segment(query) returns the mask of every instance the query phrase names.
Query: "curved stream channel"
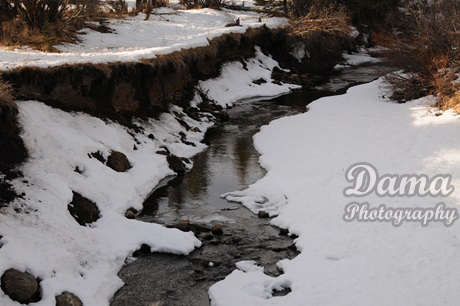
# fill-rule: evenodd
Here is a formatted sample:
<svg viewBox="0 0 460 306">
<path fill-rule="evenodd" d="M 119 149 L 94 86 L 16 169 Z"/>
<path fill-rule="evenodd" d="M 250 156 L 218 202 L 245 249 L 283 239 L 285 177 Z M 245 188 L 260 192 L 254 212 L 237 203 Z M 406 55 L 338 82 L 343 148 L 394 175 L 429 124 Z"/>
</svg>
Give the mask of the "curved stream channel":
<svg viewBox="0 0 460 306">
<path fill-rule="evenodd" d="M 148 306 L 155 305 L 176 306 L 181 305 L 204 306 L 209 305 L 208 290 L 211 285 L 224 278 L 234 270 L 236 261 L 253 260 L 265 268 L 265 273 L 274 276 L 281 274 L 275 264 L 282 259 L 295 257 L 297 253 L 292 240 L 284 231 L 269 225 L 269 219 L 260 219 L 239 204 L 228 202 L 220 198 L 221 193 L 243 189 L 264 176 L 265 172 L 258 163 L 259 156 L 253 146 L 253 135 L 258 132 L 260 127 L 275 119 L 304 112 L 309 103 L 321 97 L 344 93 L 349 87 L 371 81 L 383 74 L 382 70 L 369 65 L 342 70 L 322 85 L 306 91 L 301 90 L 275 99 L 241 103 L 228 110 L 230 121 L 211 128 L 206 135 L 206 140 L 209 145 L 208 149 L 194 157 L 192 169 L 184 175 L 164 180 L 144 203 L 144 209 L 137 218 L 142 221 L 159 223 L 169 226 L 177 225 L 192 230 L 203 243 L 202 247 L 185 256 L 138 251 L 136 260 L 126 265 L 118 274 L 126 284 L 116 294 L 111 302 L 111 306 Z M 289 293 L 285 292 L 273 293 L 280 295 Z M 222 225 L 222 234 L 217 228 Z"/>
</svg>

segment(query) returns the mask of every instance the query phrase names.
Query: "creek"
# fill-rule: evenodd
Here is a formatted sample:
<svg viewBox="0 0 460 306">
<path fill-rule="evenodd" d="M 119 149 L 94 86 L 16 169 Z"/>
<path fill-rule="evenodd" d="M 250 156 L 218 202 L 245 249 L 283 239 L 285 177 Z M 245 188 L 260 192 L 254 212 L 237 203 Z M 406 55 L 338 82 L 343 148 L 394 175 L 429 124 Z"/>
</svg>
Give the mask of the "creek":
<svg viewBox="0 0 460 306">
<path fill-rule="evenodd" d="M 293 237 L 288 236 L 285 230 L 279 229 L 270 225 L 270 219 L 260 218 L 239 204 L 228 202 L 219 196 L 224 193 L 244 189 L 264 176 L 265 172 L 258 163 L 259 156 L 253 146 L 253 135 L 259 131 L 260 127 L 276 119 L 305 112 L 309 103 L 322 97 L 343 94 L 350 87 L 371 81 L 386 73 L 377 65 L 364 65 L 344 69 L 330 76 L 328 80 L 313 88 L 295 91 L 289 94 L 269 100 L 255 99 L 238 103 L 228 111 L 230 117 L 229 121 L 215 126 L 208 130 L 204 141 L 210 146 L 206 150 L 193 158 L 193 168 L 184 175 L 165 179 L 154 190 L 144 204 L 144 208 L 138 216 L 138 220 L 163 224 L 167 226 L 177 226 L 192 230 L 204 244 L 187 256 L 137 251 L 136 259 L 123 267 L 118 275 L 126 284 L 116 293 L 111 302 L 111 306 L 152 306 L 159 302 L 166 306 L 209 306 L 208 290 L 211 285 L 224 278 L 234 270 L 236 261 L 253 260 L 265 269 L 266 274 L 274 276 L 283 273 L 277 269 L 276 264 L 281 259 L 295 257 L 298 253 L 293 243 Z M 286 291 L 273 293 L 275 295 L 290 294 Z"/>
</svg>

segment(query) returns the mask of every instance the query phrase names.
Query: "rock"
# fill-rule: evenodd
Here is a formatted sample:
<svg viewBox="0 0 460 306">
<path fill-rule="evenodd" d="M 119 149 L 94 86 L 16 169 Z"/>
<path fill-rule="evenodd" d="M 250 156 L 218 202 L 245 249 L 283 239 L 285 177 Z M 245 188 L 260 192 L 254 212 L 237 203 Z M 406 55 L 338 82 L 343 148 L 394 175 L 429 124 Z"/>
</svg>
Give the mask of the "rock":
<svg viewBox="0 0 460 306">
<path fill-rule="evenodd" d="M 213 240 L 214 238 L 214 236 L 210 234 L 207 234 L 203 236 L 203 239 L 206 240 Z"/>
<path fill-rule="evenodd" d="M 125 172 L 131 168 L 131 167 L 130 163 L 125 154 L 122 153 L 117 151 L 112 151 L 111 155 L 108 158 L 107 162 L 107 166 L 114 170 L 118 172 Z"/>
<path fill-rule="evenodd" d="M 93 152 L 88 154 L 89 158 L 94 158 L 103 163 L 107 162 L 106 161 L 101 152 L 99 151 L 95 152 Z"/>
<path fill-rule="evenodd" d="M 239 244 L 242 240 L 242 238 L 240 237 L 232 237 L 232 244 Z"/>
<path fill-rule="evenodd" d="M 192 127 L 190 131 L 198 133 L 199 133 L 203 132 L 197 127 Z"/>
<path fill-rule="evenodd" d="M 225 122 L 229 120 L 230 116 L 229 115 L 226 111 L 220 110 L 222 111 L 214 112 L 213 114 L 216 118 L 218 120 L 221 122 Z"/>
<path fill-rule="evenodd" d="M 144 256 L 150 254 L 151 254 L 151 248 L 150 246 L 146 244 L 142 244 L 140 248 L 137 250 L 133 252 L 133 257 L 137 257 Z"/>
<path fill-rule="evenodd" d="M 125 217 L 129 219 L 135 219 L 137 211 L 131 208 L 129 209 L 125 212 Z"/>
<path fill-rule="evenodd" d="M 56 301 L 56 306 L 83 306 L 83 304 L 79 298 L 75 295 L 69 292 L 65 291 L 63 293 L 55 297 Z"/>
<path fill-rule="evenodd" d="M 198 224 L 190 224 L 190 230 L 194 232 L 196 234 L 207 233 L 211 231 L 211 228 L 209 228 L 206 226 Z"/>
<path fill-rule="evenodd" d="M 211 245 L 219 245 L 220 243 L 220 241 L 216 239 L 212 239 L 210 242 Z"/>
<path fill-rule="evenodd" d="M 179 174 L 181 174 L 185 173 L 185 168 L 181 158 L 178 157 L 174 155 L 168 155 L 167 157 L 167 161 L 169 165 L 170 168 L 175 172 Z"/>
<path fill-rule="evenodd" d="M 289 230 L 284 228 L 279 228 L 280 234 L 281 235 L 287 235 L 289 234 Z"/>
<path fill-rule="evenodd" d="M 262 211 L 262 210 L 258 212 L 258 217 L 261 218 L 270 218 L 269 213 L 265 211 Z"/>
<path fill-rule="evenodd" d="M 214 224 L 213 225 L 211 231 L 214 235 L 221 235 L 223 234 L 222 225 L 218 223 Z"/>
<path fill-rule="evenodd" d="M 251 82 L 257 85 L 261 85 L 265 83 L 267 83 L 267 81 L 265 79 L 261 78 L 254 80 Z"/>
<path fill-rule="evenodd" d="M 18 271 L 13 269 L 9 269 L 1 276 L 1 288 L 11 299 L 20 303 L 25 303 L 38 302 L 40 299 L 39 287 L 39 283 L 36 278 L 28 273 Z"/>
<path fill-rule="evenodd" d="M 177 120 L 180 125 L 184 127 L 188 132 L 191 128 L 187 123 L 180 118 L 177 118 L 180 116 L 177 116 L 176 120 Z"/>
<path fill-rule="evenodd" d="M 241 254 L 236 250 L 232 251 L 231 250 L 228 254 L 234 258 L 236 259 L 241 258 Z"/>
<path fill-rule="evenodd" d="M 155 138 L 153 134 L 149 134 L 148 137 L 149 139 L 154 140 Z"/>
<path fill-rule="evenodd" d="M 85 226 L 86 224 L 90 224 L 97 221 L 99 218 L 99 210 L 96 204 L 83 196 L 76 192 L 73 192 L 73 197 L 72 202 L 68 205 L 68 209 L 70 213 L 80 225 Z"/>
<path fill-rule="evenodd" d="M 181 221 L 173 227 L 175 227 L 175 228 L 185 232 L 190 230 L 190 222 L 187 220 L 183 220 Z"/>
</svg>

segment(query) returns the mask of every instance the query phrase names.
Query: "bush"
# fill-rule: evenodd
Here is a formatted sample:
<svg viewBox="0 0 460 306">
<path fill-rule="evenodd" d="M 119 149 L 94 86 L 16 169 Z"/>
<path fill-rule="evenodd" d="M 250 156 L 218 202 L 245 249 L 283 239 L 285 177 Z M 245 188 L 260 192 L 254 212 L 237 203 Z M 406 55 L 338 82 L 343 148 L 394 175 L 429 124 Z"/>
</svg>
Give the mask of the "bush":
<svg viewBox="0 0 460 306">
<path fill-rule="evenodd" d="M 0 144 L 3 143 L 3 139 L 5 134 L 9 136 L 11 132 L 17 125 L 17 116 L 19 112 L 17 105 L 14 101 L 12 93 L 12 89 L 10 85 L 0 79 Z"/>
<path fill-rule="evenodd" d="M 379 1 L 371 0 L 343 0 L 343 5 L 345 5 L 349 11 L 353 24 L 359 27 L 367 27 L 371 29 L 375 29 L 384 26 L 388 26 L 388 18 L 392 16 L 398 11 L 398 7 L 402 4 L 400 0 L 377 0 Z"/>
<path fill-rule="evenodd" d="M 76 42 L 76 31 L 84 26 L 84 13 L 98 1 L 82 0 L 0 0 L 0 43 L 3 45 L 26 45 L 40 50 L 49 51 L 54 51 L 53 45 L 59 42 Z M 69 9 L 69 5 L 72 5 L 72 10 Z"/>
<path fill-rule="evenodd" d="M 17 14 L 17 10 L 16 8 L 11 1 L 5 0 L 0 0 L 0 22 L 14 19 L 15 18 Z"/>
<path fill-rule="evenodd" d="M 187 9 L 200 8 L 213 8 L 218 9 L 224 4 L 225 0 L 182 0 L 179 2 L 187 8 Z"/>
<path fill-rule="evenodd" d="M 350 19 L 344 6 L 332 3 L 325 5 L 318 2 L 311 6 L 306 14 L 300 17 L 290 19 L 290 24 L 289 28 L 293 34 L 300 36 L 304 38 L 309 38 L 313 36 L 328 34 L 334 36 L 348 38 L 351 32 Z"/>
<path fill-rule="evenodd" d="M 13 98 L 11 86 L 0 79 L 0 172 L 5 173 L 26 159 L 28 154 L 20 135 L 20 128 L 18 124 L 18 116 L 19 112 L 18 107 Z M 8 202 L 14 199 L 15 194 L 12 190 L 10 185 L 3 181 L 0 185 L 0 202 L 4 201 Z"/>
<path fill-rule="evenodd" d="M 397 10 L 401 0 L 322 0 L 293 0 L 290 3 L 290 10 L 294 16 L 298 17 L 307 14 L 313 6 L 326 8 L 337 4 L 343 7 L 347 10 L 352 22 L 355 26 L 362 27 L 377 28 L 386 22 L 387 17 L 392 15 Z M 258 0 L 261 1 L 271 1 L 269 0 Z"/>
<path fill-rule="evenodd" d="M 402 71 L 387 77 L 394 99 L 402 102 L 430 94 L 438 95 L 439 99 L 438 106 L 443 107 L 447 105 L 452 105 L 452 98 L 458 89 L 455 82 L 460 66 L 460 33 L 458 27 L 460 23 L 460 3 L 456 0 L 440 0 L 436 1 L 419 1 L 415 3 L 411 2 L 405 6 L 405 29 L 402 34 L 382 33 L 376 36 L 377 41 L 388 48 L 383 54 L 392 66 Z"/>
<path fill-rule="evenodd" d="M 0 102 L 2 105 L 11 104 L 13 103 L 13 99 L 11 86 L 7 83 L 3 81 L 0 78 Z"/>
<path fill-rule="evenodd" d="M 14 5 L 17 9 L 18 12 L 21 17 L 27 24 L 31 28 L 35 28 L 42 29 L 48 24 L 54 23 L 63 19 L 64 14 L 68 7 L 66 0 L 15 0 Z"/>
</svg>

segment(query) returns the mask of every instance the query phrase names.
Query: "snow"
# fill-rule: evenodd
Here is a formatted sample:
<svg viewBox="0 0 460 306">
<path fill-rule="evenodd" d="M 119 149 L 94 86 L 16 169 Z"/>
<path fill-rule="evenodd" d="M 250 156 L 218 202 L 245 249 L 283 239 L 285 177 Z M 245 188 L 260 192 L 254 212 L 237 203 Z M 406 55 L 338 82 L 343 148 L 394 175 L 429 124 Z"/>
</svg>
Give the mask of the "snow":
<svg viewBox="0 0 460 306">
<path fill-rule="evenodd" d="M 42 299 L 37 305 L 55 305 L 54 296 L 65 290 L 72 292 L 81 298 L 85 305 L 106 305 L 117 289 L 124 284 L 116 275 L 127 257 L 143 244 L 149 245 L 152 251 L 187 254 L 202 244 L 191 232 L 185 233 L 175 229 L 169 229 L 157 224 L 145 223 L 125 218 L 124 213 L 130 206 L 141 210 L 143 200 L 161 179 L 174 173 L 168 167 L 165 156 L 154 153 L 164 145 L 172 152 L 180 156 L 190 157 L 206 147 L 201 142 L 205 130 L 211 124 L 207 122 L 197 122 L 185 116 L 178 107 L 172 107 L 171 111 L 182 114 L 182 119 L 192 126 L 198 127 L 202 132 L 190 132 L 185 130 L 171 114 L 164 114 L 157 120 L 152 119 L 136 123 L 145 129 L 144 133 L 136 133 L 134 138 L 126 128 L 112 122 L 106 122 L 82 113 L 69 113 L 55 109 L 35 101 L 19 102 L 24 140 L 31 157 L 22 167 L 25 180 L 14 180 L 14 187 L 20 192 L 25 192 L 25 198 L 16 200 L 10 207 L 3 208 L 0 217 L 0 231 L 3 245 L 0 250 L 0 274 L 10 267 L 31 273 L 41 279 Z M 78 192 L 96 203 L 100 211 L 101 218 L 90 226 L 82 227 L 72 217 L 66 208 L 72 199 L 72 191 Z M 94 158 L 89 158 L 87 154 L 100 151 L 106 159 L 112 149 L 125 153 L 133 166 L 127 173 L 117 173 Z M 188 141 L 195 143 L 196 147 L 183 145 L 179 139 L 179 132 L 185 133 Z M 0 305 L 18 305 L 0 292 Z M 148 139 L 150 132 L 155 135 L 156 140 Z M 76 166 L 81 170 L 81 175 L 74 170 Z"/>
<path fill-rule="evenodd" d="M 310 104 L 306 113 L 276 120 L 265 126 L 254 138 L 256 148 L 261 155 L 260 163 L 268 171 L 267 175 L 244 191 L 230 193 L 226 198 L 242 203 L 254 212 L 264 209 L 277 218 L 271 220 L 272 224 L 289 230 L 289 234 L 296 234 L 295 244 L 302 253 L 291 260 L 285 259 L 276 264 L 285 272 L 280 277 L 271 277 L 258 270 L 235 270 L 222 281 L 212 286 L 209 292 L 213 306 L 240 305 L 407 305 L 408 301 L 414 305 L 459 305 L 460 263 L 457 259 L 460 252 L 460 230 L 458 221 L 448 228 L 437 222 L 423 228 L 420 223 L 405 222 L 397 228 L 386 222 L 346 222 L 342 219 L 346 205 L 353 201 L 368 202 L 372 208 L 384 204 L 390 207 L 415 208 L 431 208 L 441 201 L 451 208 L 458 208 L 460 197 L 460 140 L 457 136 L 460 125 L 459 117 L 449 110 L 439 117 L 431 107 L 432 99 L 426 98 L 404 104 L 397 104 L 385 100 L 384 81 L 380 79 L 371 83 L 351 88 L 345 95 L 322 98 Z M 379 197 L 374 193 L 363 198 L 346 198 L 342 191 L 351 185 L 345 178 L 346 169 L 358 162 L 369 162 L 382 174 L 427 174 L 430 178 L 437 174 L 451 174 L 455 192 L 448 197 Z M 288 287 L 293 291 L 282 297 L 272 297 L 272 291 Z"/>
<path fill-rule="evenodd" d="M 250 261 L 241 261 L 236 263 L 236 265 L 237 269 L 242 271 L 245 272 L 261 271 L 262 273 L 264 270 L 264 268 L 256 265 L 258 264 L 254 261 L 252 260 L 248 260 Z"/>
<path fill-rule="evenodd" d="M 374 57 L 372 57 L 369 53 L 369 51 L 376 50 L 378 50 L 375 48 L 367 49 L 361 48 L 358 52 L 350 53 L 352 54 L 344 53 L 343 52 L 343 57 L 346 63 L 342 64 L 338 64 L 333 68 L 337 69 L 341 69 L 346 68 L 352 66 L 357 66 L 365 64 L 369 64 L 381 62 L 381 59 Z"/>
<path fill-rule="evenodd" d="M 228 107 L 232 106 L 234 102 L 241 101 L 248 101 L 256 98 L 273 97 L 288 93 L 293 89 L 299 88 L 302 86 L 290 84 L 283 84 L 279 85 L 272 83 L 271 73 L 274 67 L 279 67 L 277 62 L 268 55 L 263 54 L 260 47 L 256 47 L 256 57 L 249 59 L 246 63 L 246 67 L 240 62 L 232 62 L 223 65 L 220 76 L 216 78 L 204 81 L 200 81 L 199 86 L 200 90 L 222 107 Z M 196 104 L 201 102 L 200 96 L 196 95 L 192 103 Z M 252 82 L 262 80 L 266 82 L 259 85 Z"/>
<path fill-rule="evenodd" d="M 266 18 L 255 12 L 246 12 L 227 10 L 200 9 L 194 10 L 177 10 L 174 14 L 160 15 L 165 9 L 159 10 L 158 15 L 152 14 L 148 20 L 144 20 L 145 14 L 140 14 L 135 17 L 128 17 L 124 19 L 112 19 L 108 25 L 115 32 L 111 33 L 101 33 L 87 28 L 83 29 L 79 36 L 81 42 L 77 44 L 63 44 L 56 47 L 61 53 L 50 53 L 37 51 L 26 48 L 11 50 L 7 48 L 0 48 L 0 70 L 7 70 L 25 66 L 48 67 L 66 64 L 83 63 L 127 62 L 153 58 L 157 55 L 169 53 L 183 49 L 209 45 L 208 40 L 226 33 L 242 33 L 251 27 L 260 27 L 264 25 L 271 27 L 277 27 L 286 24 L 287 20 L 283 18 Z M 239 17 L 242 26 L 226 27 L 226 24 L 234 22 Z M 262 17 L 262 23 L 257 20 Z"/>
<path fill-rule="evenodd" d="M 204 114 L 200 122 L 190 119 L 179 106 L 170 106 L 170 111 L 161 115 L 158 119 L 134 120 L 133 124 L 142 128 L 142 132 L 136 132 L 109 120 L 102 120 L 83 113 L 65 112 L 36 101 L 18 102 L 20 110 L 20 123 L 23 129 L 23 138 L 31 156 L 21 168 L 25 178 L 12 181 L 17 192 L 26 194 L 24 199 L 18 199 L 0 212 L 0 232 L 2 236 L 0 252 L 0 275 L 9 268 L 26 271 L 41 279 L 42 300 L 35 305 L 55 305 L 54 296 L 68 290 L 77 295 L 85 305 L 108 305 L 111 297 L 124 284 L 116 275 L 124 264 L 133 261 L 131 254 L 143 244 L 148 244 L 153 252 L 187 254 L 202 244 L 192 234 L 154 224 L 127 219 L 123 216 L 128 208 L 141 209 L 144 200 L 164 177 L 175 174 L 169 168 L 165 156 L 155 153 L 165 147 L 173 154 L 183 157 L 191 157 L 206 148 L 202 141 L 206 130 L 213 124 L 212 116 Z M 245 70 L 240 63 L 228 63 L 222 70 L 224 77 L 201 83 L 219 103 L 230 105 L 240 99 L 271 94 L 276 95 L 288 92 L 296 86 L 272 84 L 271 71 L 278 64 L 269 56 L 263 54 L 258 47 L 256 58 L 248 62 L 249 71 Z M 85 227 L 80 226 L 68 212 L 67 205 L 72 201 L 72 191 L 78 192 L 97 204 L 101 217 L 97 222 Z M 125 153 L 133 167 L 124 173 L 116 172 L 88 154 L 98 152 L 106 159 L 113 150 Z M 231 223 L 236 221 L 214 214 L 198 221 Z M 18 305 L 0 290 L 0 305 Z M 222 89 L 233 81 L 238 87 L 230 87 L 232 94 L 223 95 Z M 267 84 L 254 86 L 252 79 L 266 78 Z M 196 129 L 187 130 L 178 122 L 177 117 Z M 181 133 L 196 146 L 186 145 L 181 140 Z M 150 133 L 154 135 L 154 139 L 149 138 Z"/>
</svg>

